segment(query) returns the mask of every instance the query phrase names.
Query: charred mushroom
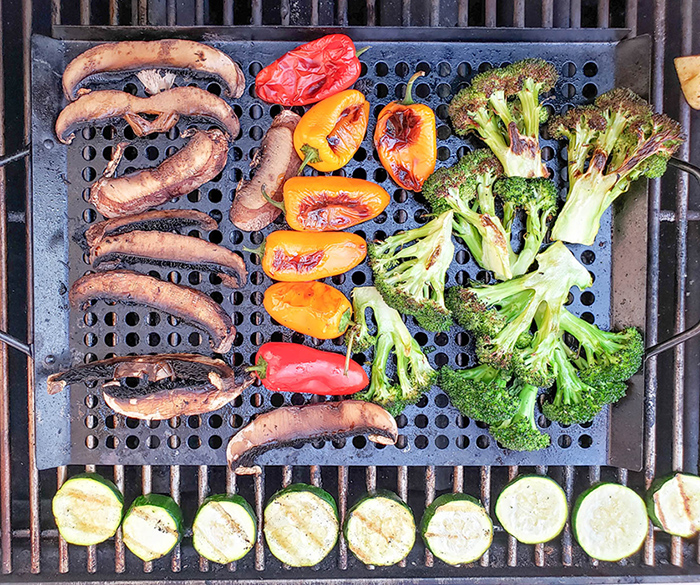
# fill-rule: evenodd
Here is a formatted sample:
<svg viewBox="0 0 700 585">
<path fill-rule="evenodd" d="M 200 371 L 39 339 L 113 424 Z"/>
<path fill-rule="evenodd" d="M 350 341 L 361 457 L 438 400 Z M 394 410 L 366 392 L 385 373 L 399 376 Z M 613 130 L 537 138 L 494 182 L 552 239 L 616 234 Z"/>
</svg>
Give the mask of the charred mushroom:
<svg viewBox="0 0 700 585">
<path fill-rule="evenodd" d="M 109 90 L 93 91 L 82 96 L 64 108 L 57 118 L 55 130 L 58 139 L 65 144 L 71 143 L 74 137 L 74 131 L 78 126 L 88 123 L 104 122 L 110 119 L 125 118 L 137 136 L 141 136 L 157 132 L 166 132 L 175 126 L 181 116 L 202 117 L 217 123 L 226 131 L 232 140 L 237 137 L 240 127 L 238 118 L 231 107 L 221 98 L 205 90 L 189 86 L 170 89 L 146 98 L 137 97 L 123 91 Z M 139 114 L 156 115 L 155 120 L 148 120 Z"/>
<path fill-rule="evenodd" d="M 199 238 L 167 232 L 143 231 L 134 231 L 129 233 L 113 236 L 106 236 L 90 250 L 90 260 L 94 268 L 108 269 L 123 268 L 133 264 L 145 263 L 178 268 L 184 268 L 216 274 L 227 287 L 237 288 L 246 284 L 247 272 L 244 261 L 239 255 L 224 247 Z"/>
<path fill-rule="evenodd" d="M 368 434 L 370 440 L 382 444 L 394 444 L 398 437 L 398 430 L 395 419 L 383 408 L 373 403 L 357 400 L 315 403 L 299 406 L 280 407 L 260 415 L 233 436 L 227 447 L 227 460 L 230 467 L 238 474 L 255 473 L 257 468 L 252 466 L 257 455 L 271 449 L 321 439 L 335 439 L 363 434 Z"/>
<path fill-rule="evenodd" d="M 136 214 L 190 192 L 218 175 L 225 166 L 227 160 L 228 140 L 221 131 L 215 129 L 206 131 L 195 130 L 191 139 L 184 147 L 153 169 L 145 169 L 119 177 L 113 176 L 128 143 L 120 143 L 107 167 L 103 176 L 94 183 L 90 189 L 90 202 L 107 218 Z"/>
<path fill-rule="evenodd" d="M 269 225 L 281 213 L 280 209 L 266 200 L 262 190 L 273 200 L 281 202 L 283 198 L 283 185 L 287 179 L 297 174 L 301 162 L 294 148 L 293 141 L 293 134 L 300 117 L 290 110 L 283 110 L 274 120 L 262 140 L 261 146 L 251 164 L 254 174 L 252 179 L 239 181 L 230 212 L 230 219 L 235 226 L 246 231 L 257 231 Z"/>
<path fill-rule="evenodd" d="M 190 228 L 206 231 L 210 231 L 218 228 L 218 222 L 207 214 L 196 210 L 183 209 L 153 210 L 134 215 L 115 218 L 95 223 L 85 231 L 84 238 L 87 248 L 92 248 L 100 243 L 102 239 L 108 236 L 116 236 L 135 231 L 153 231 L 168 232 L 181 229 Z"/>
<path fill-rule="evenodd" d="M 215 352 L 225 354 L 231 349 L 236 332 L 231 318 L 224 309 L 207 295 L 197 290 L 166 281 L 162 281 L 147 275 L 125 270 L 117 270 L 108 272 L 88 274 L 75 281 L 69 292 L 69 302 L 74 307 L 86 307 L 93 300 L 111 301 L 148 306 L 168 313 L 204 331 L 209 334 L 212 347 Z"/>
<path fill-rule="evenodd" d="M 234 371 L 223 361 L 195 354 L 162 354 L 162 355 L 118 357 L 79 365 L 63 372 L 48 376 L 48 394 L 55 394 L 72 384 L 99 380 L 103 380 L 102 389 L 106 404 L 115 411 L 126 416 L 148 420 L 168 419 L 177 416 L 197 415 L 217 410 L 233 400 L 254 381 L 250 376 L 241 383 L 236 384 Z"/>
</svg>

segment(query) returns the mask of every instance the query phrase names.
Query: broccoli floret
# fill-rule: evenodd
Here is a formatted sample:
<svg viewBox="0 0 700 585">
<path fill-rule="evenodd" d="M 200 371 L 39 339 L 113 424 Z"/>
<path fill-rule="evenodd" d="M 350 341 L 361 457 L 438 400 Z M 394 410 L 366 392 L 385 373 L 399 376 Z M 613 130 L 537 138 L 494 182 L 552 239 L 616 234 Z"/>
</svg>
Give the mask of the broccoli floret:
<svg viewBox="0 0 700 585">
<path fill-rule="evenodd" d="M 582 319 L 571 314 L 568 310 L 563 310 L 561 318 L 561 327 L 577 341 L 578 349 L 572 360 L 581 373 L 581 378 L 592 384 L 623 382 L 627 380 L 641 368 L 644 354 L 644 345 L 641 333 L 635 328 L 631 327 L 619 332 L 612 332 L 604 331 Z"/>
<path fill-rule="evenodd" d="M 583 289 L 591 285 L 591 276 L 562 243 L 558 241 L 536 257 L 538 268 L 534 271 L 509 281 L 490 285 L 475 285 L 448 291 L 447 302 L 459 324 L 480 334 L 476 352 L 480 361 L 501 369 L 512 370 L 522 381 L 540 386 L 550 385 L 554 376 L 551 360 L 552 348 L 561 335 L 559 318 L 571 287 L 576 286 Z"/>
<path fill-rule="evenodd" d="M 369 262 L 373 270 L 375 285 L 388 305 L 404 314 L 413 315 L 421 326 L 432 331 L 447 331 L 452 323 L 451 315 L 445 305 L 444 292 L 446 273 L 454 257 L 454 245 L 452 241 L 453 211 L 446 211 L 423 226 L 389 237 L 383 242 L 368 245 Z"/>
<path fill-rule="evenodd" d="M 518 396 L 509 384 L 511 380 L 511 375 L 488 365 L 483 364 L 472 368 L 460 370 L 454 370 L 446 366 L 442 367 L 439 373 L 438 384 L 449 397 L 451 402 L 464 416 L 490 424 L 496 424 L 510 419 L 517 411 L 519 404 Z"/>
<path fill-rule="evenodd" d="M 545 448 L 550 444 L 550 436 L 538 430 L 534 416 L 534 410 L 538 391 L 537 387 L 517 381 L 519 406 L 516 412 L 511 418 L 500 424 L 490 426 L 489 430 L 492 436 L 505 448 L 518 451 L 533 451 Z"/>
<path fill-rule="evenodd" d="M 568 140 L 568 167 L 569 189 L 565 204 L 553 227 L 552 239 L 589 245 L 593 244 L 599 229 L 602 215 L 618 197 L 627 192 L 632 182 L 642 177 L 660 177 L 665 170 L 667 162 L 683 140 L 680 124 L 664 115 L 655 114 L 649 104 L 630 90 L 619 88 L 598 96 L 593 106 L 574 108 L 563 115 L 550 121 L 549 127 L 552 137 Z"/>
<path fill-rule="evenodd" d="M 359 287 L 354 289 L 352 294 L 355 323 L 346 333 L 346 341 L 349 353 L 354 349 L 366 350 L 374 345 L 374 354 L 369 388 L 355 397 L 379 404 L 395 415 L 399 414 L 407 404 L 415 403 L 420 397 L 436 381 L 437 373 L 430 365 L 418 342 L 413 338 L 403 322 L 400 314 L 385 303 L 380 294 L 374 287 Z M 396 358 L 396 383 L 392 383 L 386 372 L 392 353 Z M 372 309 L 376 326 L 376 333 L 371 334 L 366 314 L 367 309 Z"/>
<path fill-rule="evenodd" d="M 502 163 L 506 175 L 510 177 L 547 177 L 547 171 L 542 163 L 539 139 L 539 126 L 547 119 L 547 111 L 541 103 L 539 97 L 553 88 L 558 76 L 554 66 L 540 59 L 526 59 L 501 68 L 489 70 L 474 77 L 470 85 L 458 93 L 449 105 L 449 115 L 458 134 L 477 133 Z"/>
</svg>

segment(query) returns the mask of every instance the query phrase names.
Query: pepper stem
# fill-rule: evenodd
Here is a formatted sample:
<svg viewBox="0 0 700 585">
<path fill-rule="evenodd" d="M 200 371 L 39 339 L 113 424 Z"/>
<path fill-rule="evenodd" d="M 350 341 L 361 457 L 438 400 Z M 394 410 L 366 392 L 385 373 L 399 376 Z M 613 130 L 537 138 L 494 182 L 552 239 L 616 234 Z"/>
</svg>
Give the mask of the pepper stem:
<svg viewBox="0 0 700 585">
<path fill-rule="evenodd" d="M 305 167 L 310 163 L 314 163 L 321 162 L 320 154 L 318 150 L 308 144 L 304 144 L 301 148 L 302 152 L 305 156 L 299 168 L 297 175 L 301 175 Z"/>
<path fill-rule="evenodd" d="M 263 241 L 258 247 L 254 248 L 243 247 L 243 250 L 257 255 L 261 258 L 264 256 L 266 243 L 264 239 Z"/>
<path fill-rule="evenodd" d="M 347 376 L 349 368 L 349 364 L 351 357 L 352 347 L 354 343 L 355 333 L 354 328 L 350 333 L 350 335 L 347 344 L 347 349 L 346 353 L 345 360 L 343 375 Z"/>
<path fill-rule="evenodd" d="M 408 106 L 412 105 L 415 103 L 412 97 L 412 89 L 415 82 L 418 78 L 424 76 L 425 72 L 421 71 L 417 71 L 409 80 L 406 87 L 405 97 L 401 104 L 401 105 Z"/>
<path fill-rule="evenodd" d="M 258 358 L 258 362 L 254 366 L 250 366 L 244 369 L 248 372 L 254 372 L 261 381 L 266 377 L 267 367 L 268 366 L 267 361 L 263 358 Z"/>
<path fill-rule="evenodd" d="M 370 46 L 366 46 L 361 49 L 357 50 L 355 54 L 357 58 L 358 58 L 369 49 L 372 47 Z"/>
<path fill-rule="evenodd" d="M 267 194 L 266 190 L 265 185 L 262 185 L 261 189 L 263 197 L 266 201 L 282 211 L 286 216 L 286 210 L 284 202 L 277 201 L 273 199 Z"/>
</svg>

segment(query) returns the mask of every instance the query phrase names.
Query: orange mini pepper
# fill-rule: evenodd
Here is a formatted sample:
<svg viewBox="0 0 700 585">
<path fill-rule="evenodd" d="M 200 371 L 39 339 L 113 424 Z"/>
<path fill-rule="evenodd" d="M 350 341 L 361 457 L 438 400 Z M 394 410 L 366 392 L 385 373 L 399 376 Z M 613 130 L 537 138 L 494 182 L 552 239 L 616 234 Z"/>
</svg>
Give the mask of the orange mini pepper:
<svg viewBox="0 0 700 585">
<path fill-rule="evenodd" d="M 343 334 L 351 322 L 352 314 L 352 308 L 350 302 L 339 290 L 318 281 L 292 283 L 278 282 L 269 287 L 264 294 L 263 304 L 270 316 L 281 324 L 297 332 L 320 339 L 333 339 Z"/>
<path fill-rule="evenodd" d="M 271 232 L 258 250 L 248 250 L 262 256 L 261 264 L 264 271 L 271 279 L 287 282 L 300 282 L 320 279 L 344 273 L 361 263 L 366 256 L 367 248 L 365 240 L 356 234 L 341 232 L 309 233 L 285 230 Z"/>
<path fill-rule="evenodd" d="M 295 148 L 302 161 L 300 173 L 307 164 L 320 172 L 331 172 L 339 169 L 348 163 L 358 149 L 366 133 L 369 117 L 369 103 L 361 92 L 354 90 L 346 90 L 327 98 L 311 107 L 302 117 L 295 130 L 293 139 Z"/>
<path fill-rule="evenodd" d="M 293 230 L 308 231 L 321 231 L 342 230 L 374 218 L 386 208 L 390 201 L 390 195 L 381 186 L 363 179 L 334 176 L 321 176 L 313 177 L 302 176 L 289 178 L 285 183 L 283 190 L 284 208 L 287 222 Z"/>
<path fill-rule="evenodd" d="M 374 135 L 374 143 L 382 164 L 393 179 L 400 187 L 418 192 L 422 190 L 423 183 L 434 170 L 437 156 L 435 113 L 428 105 L 414 103 L 412 96 L 412 88 L 416 79 L 425 73 L 420 71 L 413 75 L 407 84 L 405 98 L 402 102 L 391 102 L 382 109 L 378 117 Z"/>
</svg>

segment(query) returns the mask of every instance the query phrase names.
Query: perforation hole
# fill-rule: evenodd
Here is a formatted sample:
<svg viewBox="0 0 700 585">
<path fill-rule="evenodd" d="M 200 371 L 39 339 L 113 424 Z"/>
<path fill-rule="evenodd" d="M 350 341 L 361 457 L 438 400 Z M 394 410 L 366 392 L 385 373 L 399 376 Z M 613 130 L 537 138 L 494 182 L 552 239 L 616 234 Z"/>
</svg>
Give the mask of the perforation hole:
<svg viewBox="0 0 700 585">
<path fill-rule="evenodd" d="M 397 76 L 402 78 L 407 76 L 410 70 L 408 64 L 404 62 L 399 62 L 395 67 L 394 71 Z"/>
<path fill-rule="evenodd" d="M 479 435 L 481 436 L 477 437 L 476 444 L 479 449 L 486 449 L 489 447 L 491 439 L 488 435 Z"/>
<path fill-rule="evenodd" d="M 592 83 L 588 83 L 583 86 L 582 90 L 582 94 L 586 99 L 591 100 L 596 97 L 598 93 L 598 89 L 596 85 Z"/>
<path fill-rule="evenodd" d="M 136 436 L 135 435 L 131 435 L 126 438 L 126 439 L 125 443 L 128 449 L 134 450 L 138 448 L 140 443 L 140 439 Z"/>
<path fill-rule="evenodd" d="M 352 441 L 353 445 L 356 449 L 363 449 L 366 447 L 367 443 L 367 439 L 363 436 L 355 436 L 357 437 L 353 437 Z"/>
<path fill-rule="evenodd" d="M 588 62 L 586 63 L 585 63 L 583 68 L 583 72 L 586 77 L 591 77 L 595 76 L 598 72 L 598 67 L 596 63 L 594 62 Z"/>
</svg>

